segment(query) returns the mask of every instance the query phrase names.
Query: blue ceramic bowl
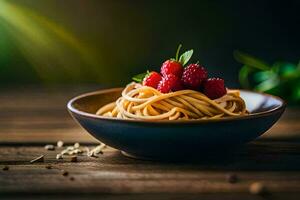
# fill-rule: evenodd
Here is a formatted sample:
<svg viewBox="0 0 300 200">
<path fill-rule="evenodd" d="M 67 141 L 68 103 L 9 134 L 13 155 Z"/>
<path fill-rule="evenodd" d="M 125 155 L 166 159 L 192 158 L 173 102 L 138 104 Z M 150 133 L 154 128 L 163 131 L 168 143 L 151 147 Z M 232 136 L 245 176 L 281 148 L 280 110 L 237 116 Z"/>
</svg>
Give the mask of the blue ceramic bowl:
<svg viewBox="0 0 300 200">
<path fill-rule="evenodd" d="M 102 117 L 94 114 L 98 108 L 107 103 L 114 101 L 120 96 L 122 88 L 111 89 L 98 91 L 81 95 L 70 100 L 68 104 L 68 109 L 75 120 L 85 129 L 98 140 L 125 153 L 134 157 L 152 158 L 188 157 L 192 155 L 206 154 L 207 152 L 218 151 L 223 152 L 255 139 L 265 132 L 278 120 L 285 109 L 285 102 L 281 99 L 277 97 L 265 94 L 241 90 L 241 97 L 245 100 L 248 112 L 249 110 L 251 115 L 238 117 L 231 117 L 220 119 L 197 120 L 185 121 L 158 121 L 158 122 L 139 120 L 131 120 Z"/>
</svg>

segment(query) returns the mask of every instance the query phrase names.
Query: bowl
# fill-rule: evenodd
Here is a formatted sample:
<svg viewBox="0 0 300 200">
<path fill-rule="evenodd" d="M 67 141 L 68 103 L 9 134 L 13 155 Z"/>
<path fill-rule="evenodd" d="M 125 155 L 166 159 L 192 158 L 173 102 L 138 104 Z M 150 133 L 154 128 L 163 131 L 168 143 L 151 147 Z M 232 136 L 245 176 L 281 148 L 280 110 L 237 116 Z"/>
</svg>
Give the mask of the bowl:
<svg viewBox="0 0 300 200">
<path fill-rule="evenodd" d="M 241 97 L 245 100 L 247 109 L 251 113 L 246 116 L 230 117 L 218 119 L 167 121 L 153 121 L 122 119 L 112 118 L 95 115 L 95 112 L 102 106 L 117 99 L 121 94 L 122 88 L 113 88 L 84 94 L 76 97 L 69 101 L 67 106 L 70 113 L 75 120 L 88 132 L 98 140 L 110 146 L 120 150 L 126 155 L 131 157 L 148 159 L 169 158 L 186 158 L 194 156 L 203 155 L 213 152 L 225 152 L 255 139 L 271 128 L 274 123 L 278 120 L 284 111 L 286 105 L 284 101 L 278 97 L 266 94 L 243 90 L 240 90 Z"/>
</svg>

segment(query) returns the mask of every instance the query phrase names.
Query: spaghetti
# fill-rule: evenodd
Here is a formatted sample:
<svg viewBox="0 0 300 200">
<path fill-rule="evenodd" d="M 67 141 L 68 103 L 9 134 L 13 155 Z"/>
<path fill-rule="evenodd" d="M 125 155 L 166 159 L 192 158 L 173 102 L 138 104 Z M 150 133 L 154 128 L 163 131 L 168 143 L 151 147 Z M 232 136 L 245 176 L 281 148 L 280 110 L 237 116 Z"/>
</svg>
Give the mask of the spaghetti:
<svg viewBox="0 0 300 200">
<path fill-rule="evenodd" d="M 213 100 L 210 99 L 202 93 L 192 90 L 182 90 L 164 94 L 151 87 L 144 86 L 133 82 L 128 85 L 122 92 L 122 96 L 115 102 L 110 103 L 100 108 L 96 113 L 97 115 L 109 117 L 115 117 L 125 119 L 148 120 L 163 120 L 196 119 L 211 119 L 232 116 L 248 115 L 244 101 L 240 96 L 238 90 L 228 90 L 226 95 L 220 98 Z"/>
</svg>

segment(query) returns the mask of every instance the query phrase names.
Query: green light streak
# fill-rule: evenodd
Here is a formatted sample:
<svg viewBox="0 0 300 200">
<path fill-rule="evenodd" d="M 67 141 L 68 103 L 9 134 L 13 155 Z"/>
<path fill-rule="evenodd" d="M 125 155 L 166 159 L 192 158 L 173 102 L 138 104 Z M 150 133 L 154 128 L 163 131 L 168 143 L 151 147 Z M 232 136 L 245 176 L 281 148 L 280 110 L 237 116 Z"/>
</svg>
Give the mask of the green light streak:
<svg viewBox="0 0 300 200">
<path fill-rule="evenodd" d="M 0 23 L 14 40 L 16 45 L 20 49 L 24 56 L 33 66 L 41 78 L 46 82 L 54 82 L 58 80 L 66 80 L 68 78 L 72 80 L 79 80 L 83 73 L 90 73 L 87 75 L 97 77 L 98 79 L 105 79 L 105 77 L 101 77 L 101 73 L 99 73 L 99 66 L 101 62 L 101 58 L 90 48 L 88 47 L 70 32 L 65 29 L 54 22 L 35 12 L 27 8 L 12 4 L 5 0 L 0 0 Z M 84 70 L 87 66 L 89 70 Z"/>
</svg>

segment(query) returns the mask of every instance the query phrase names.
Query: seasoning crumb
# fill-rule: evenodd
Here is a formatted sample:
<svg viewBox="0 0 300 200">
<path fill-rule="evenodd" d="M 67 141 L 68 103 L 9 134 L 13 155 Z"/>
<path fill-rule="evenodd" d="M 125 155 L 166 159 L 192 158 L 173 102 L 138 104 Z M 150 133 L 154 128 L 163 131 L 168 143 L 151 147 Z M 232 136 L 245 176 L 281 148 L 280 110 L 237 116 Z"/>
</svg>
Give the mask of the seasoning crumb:
<svg viewBox="0 0 300 200">
<path fill-rule="evenodd" d="M 267 190 L 264 184 L 263 184 L 259 182 L 255 182 L 251 184 L 249 188 L 249 192 L 252 194 L 257 195 L 262 195 L 266 194 Z"/>
<path fill-rule="evenodd" d="M 44 155 L 40 155 L 42 156 L 39 156 L 30 161 L 30 163 L 40 162 L 44 162 Z"/>
<path fill-rule="evenodd" d="M 90 157 L 98 157 L 99 154 L 103 154 L 103 151 L 102 150 L 107 147 L 106 146 L 104 143 L 101 144 L 97 146 L 86 154 Z"/>
<path fill-rule="evenodd" d="M 52 169 L 52 166 L 50 165 L 46 165 L 45 168 L 48 169 Z"/>
<path fill-rule="evenodd" d="M 60 152 L 62 153 L 59 154 L 64 155 L 65 155 L 70 151 L 66 149 Z"/>
<path fill-rule="evenodd" d="M 228 182 L 233 184 L 238 182 L 238 176 L 235 174 L 228 174 L 226 177 L 226 178 Z"/>
<path fill-rule="evenodd" d="M 72 181 L 74 181 L 76 179 L 73 177 L 68 178 Z"/>
<path fill-rule="evenodd" d="M 79 148 L 80 146 L 80 145 L 77 141 L 74 145 L 74 148 Z"/>
<path fill-rule="evenodd" d="M 45 149 L 51 151 L 55 150 L 55 146 L 50 144 L 46 145 L 45 144 Z"/>
<path fill-rule="evenodd" d="M 62 154 L 57 154 L 56 157 L 57 160 L 62 159 L 63 159 L 63 158 Z"/>
<path fill-rule="evenodd" d="M 69 174 L 69 172 L 64 170 L 62 172 L 63 177 L 64 176 L 68 176 Z"/>
<path fill-rule="evenodd" d="M 98 158 L 99 153 L 100 154 L 103 154 L 103 149 L 107 148 L 105 147 L 107 146 L 103 143 L 102 143 L 91 150 L 87 147 L 84 147 L 84 145 L 81 149 L 80 143 L 76 142 L 73 146 L 68 146 L 61 150 L 61 151 L 58 155 L 57 153 L 56 159 L 63 159 L 64 154 L 65 155 L 70 155 L 67 157 L 80 155 L 84 154 L 90 157 L 93 157 Z M 62 141 L 58 141 L 57 144 L 57 146 L 62 147 L 63 143 Z M 77 158 L 71 158 L 71 162 L 77 162 Z"/>
<path fill-rule="evenodd" d="M 4 171 L 8 171 L 9 169 L 9 167 L 7 166 L 3 166 L 2 170 Z"/>
<path fill-rule="evenodd" d="M 59 148 L 63 147 L 64 143 L 64 142 L 60 140 L 60 141 L 57 142 L 57 147 L 59 147 Z"/>
<path fill-rule="evenodd" d="M 77 156 L 72 156 L 70 161 L 73 162 L 77 162 Z"/>
<path fill-rule="evenodd" d="M 96 155 L 95 152 L 91 151 L 88 153 L 89 158 L 90 157 L 98 158 L 99 156 Z"/>
<path fill-rule="evenodd" d="M 66 150 L 67 151 L 73 151 L 75 149 L 74 146 L 68 146 Z"/>
<path fill-rule="evenodd" d="M 75 149 L 74 152 L 76 154 L 81 154 L 82 152 L 82 150 L 80 149 Z"/>
</svg>

